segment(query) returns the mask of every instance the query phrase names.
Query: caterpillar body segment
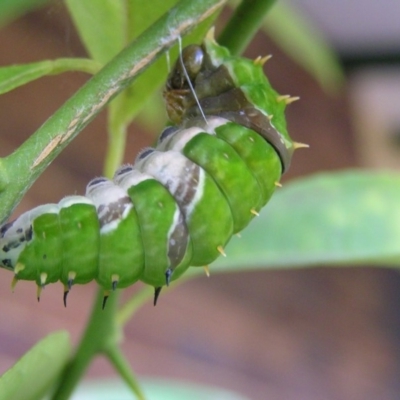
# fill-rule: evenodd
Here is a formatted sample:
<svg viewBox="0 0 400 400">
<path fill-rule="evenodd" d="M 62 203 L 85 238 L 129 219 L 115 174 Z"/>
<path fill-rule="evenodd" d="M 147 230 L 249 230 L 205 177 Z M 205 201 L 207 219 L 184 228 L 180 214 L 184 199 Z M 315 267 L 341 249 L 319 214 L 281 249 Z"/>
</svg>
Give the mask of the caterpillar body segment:
<svg viewBox="0 0 400 400">
<path fill-rule="evenodd" d="M 170 192 L 183 212 L 191 239 L 193 250 L 191 265 L 196 266 L 202 266 L 215 260 L 218 256 L 217 246 L 226 244 L 232 235 L 233 229 L 232 213 L 226 198 L 212 177 L 200 166 L 182 154 L 173 150 L 162 152 L 155 151 L 147 154 L 146 158 L 138 162 L 140 169 L 152 175 L 164 185 Z M 203 224 L 206 220 L 209 224 Z"/>
<path fill-rule="evenodd" d="M 187 230 L 182 214 L 174 199 L 164 186 L 154 179 L 146 179 L 137 185 L 129 188 L 128 193 L 137 210 L 142 237 L 143 247 L 145 250 L 145 268 L 141 277 L 142 281 L 156 287 L 168 284 L 171 278 L 175 279 L 181 275 L 188 267 L 188 258 L 190 259 L 191 248 Z M 172 273 L 176 270 L 176 274 Z"/>
<path fill-rule="evenodd" d="M 66 293 L 74 283 L 85 284 L 91 281 L 97 272 L 99 248 L 99 234 L 100 224 L 94 204 L 89 198 L 82 196 L 68 196 L 60 201 L 59 221 L 62 234 L 61 240 L 65 251 L 61 252 L 63 269 L 62 267 L 60 279 L 66 289 Z M 68 251 L 68 249 L 73 249 L 73 251 Z M 27 259 L 26 263 L 30 262 Z"/>
<path fill-rule="evenodd" d="M 250 221 L 252 217 L 249 211 L 253 208 L 261 209 L 261 197 L 257 181 L 248 169 L 245 163 L 236 152 L 229 144 L 215 136 L 212 136 L 205 133 L 200 133 L 191 140 L 184 148 L 184 153 L 189 158 L 200 165 L 213 177 L 220 190 L 224 195 L 229 205 L 231 211 L 233 222 L 233 233 L 241 231 Z M 240 196 L 237 195 L 241 192 Z"/>
<path fill-rule="evenodd" d="M 269 201 L 275 189 L 274 180 L 276 181 L 280 179 L 282 173 L 281 166 L 281 162 L 278 155 L 272 146 L 253 130 L 231 122 L 227 122 L 217 128 L 215 132 L 218 137 L 226 142 L 235 150 L 246 165 L 248 169 L 257 181 L 261 199 L 260 209 Z"/>
<path fill-rule="evenodd" d="M 128 286 L 140 280 L 155 287 L 155 304 L 163 286 L 178 278 L 191 266 L 206 267 L 221 255 L 225 256 L 224 248 L 232 236 L 246 227 L 271 197 L 283 173 L 289 167 L 292 154 L 298 144 L 292 142 L 287 132 L 284 111 L 288 102 L 272 89 L 262 70 L 263 59 L 250 60 L 231 56 L 228 50 L 218 45 L 209 35 L 201 45 L 192 45 L 185 48 L 168 78 L 164 93 L 169 117 L 176 126 L 169 126 L 162 132 L 155 148 L 144 149 L 137 157 L 134 163 L 121 166 L 111 180 L 102 177 L 93 179 L 88 185 L 85 196 L 68 196 L 58 203 L 41 206 L 25 213 L 15 220 L 0 227 L 0 266 L 13 271 L 15 280 L 31 280 L 37 283 L 39 297 L 41 288 L 49 283 L 60 281 L 64 286 L 64 302 L 73 284 L 84 284 L 95 279 L 105 291 L 105 302 L 110 291 Z"/>
<path fill-rule="evenodd" d="M 104 289 L 110 290 L 116 287 L 124 288 L 137 281 L 143 272 L 145 263 L 143 246 L 138 215 L 127 192 L 106 178 L 97 178 L 88 183 L 86 195 L 95 204 L 99 224 L 98 239 L 97 264 L 95 274 L 91 274 Z"/>
</svg>

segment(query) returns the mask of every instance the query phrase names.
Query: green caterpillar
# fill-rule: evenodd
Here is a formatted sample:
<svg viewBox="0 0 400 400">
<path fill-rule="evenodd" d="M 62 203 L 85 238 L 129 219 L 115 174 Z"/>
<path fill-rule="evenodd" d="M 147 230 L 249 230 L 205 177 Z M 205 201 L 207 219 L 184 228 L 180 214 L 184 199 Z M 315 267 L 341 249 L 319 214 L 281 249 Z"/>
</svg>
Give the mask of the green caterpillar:
<svg viewBox="0 0 400 400">
<path fill-rule="evenodd" d="M 23 214 L 14 221 L 0 226 L 0 266 L 14 272 L 13 286 L 19 280 L 31 280 L 37 283 L 39 300 L 42 287 L 49 283 L 61 281 L 64 286 L 64 303 L 73 284 L 84 284 L 94 279 L 104 288 L 104 306 L 110 291 L 129 286 L 139 280 L 155 287 L 154 305 L 163 286 L 180 277 L 189 266 L 206 266 L 220 255 L 233 234 L 241 231 L 269 200 L 283 172 L 288 169 L 293 150 L 301 145 L 293 142 L 287 133 L 284 111 L 287 104 L 296 99 L 280 95 L 272 89 L 261 68 L 267 58 L 252 60 L 231 56 L 227 49 L 217 44 L 210 33 L 201 45 L 192 45 L 185 48 L 168 78 L 164 94 L 170 119 L 177 125 L 166 128 L 162 133 L 156 147 L 143 150 L 132 165 L 124 165 L 117 170 L 113 179 L 96 178 L 87 184 L 86 196 L 68 196 L 56 204 L 42 205 Z"/>
</svg>

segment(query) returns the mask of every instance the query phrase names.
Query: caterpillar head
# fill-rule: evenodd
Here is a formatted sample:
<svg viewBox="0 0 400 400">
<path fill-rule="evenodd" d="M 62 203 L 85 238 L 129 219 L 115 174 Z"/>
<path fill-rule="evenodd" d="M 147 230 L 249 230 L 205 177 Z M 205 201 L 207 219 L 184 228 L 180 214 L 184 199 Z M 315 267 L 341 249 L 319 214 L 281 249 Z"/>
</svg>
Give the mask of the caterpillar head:
<svg viewBox="0 0 400 400">
<path fill-rule="evenodd" d="M 254 130 L 275 148 L 280 158 L 283 172 L 288 169 L 295 146 L 287 131 L 284 113 L 287 104 L 297 99 L 279 95 L 271 86 L 263 71 L 263 65 L 267 58 L 259 58 L 252 60 L 232 56 L 226 48 L 217 44 L 211 34 L 208 34 L 201 45 L 191 45 L 184 48 L 169 76 L 165 87 L 164 94 L 168 116 L 174 123 L 178 124 L 199 116 L 219 116 Z"/>
<path fill-rule="evenodd" d="M 34 236 L 32 222 L 36 217 L 46 212 L 51 213 L 56 213 L 58 209 L 56 204 L 47 204 L 35 208 L 22 214 L 19 218 L 4 225 L 0 226 L 0 266 L 14 271 L 19 255 L 32 240 Z"/>
</svg>

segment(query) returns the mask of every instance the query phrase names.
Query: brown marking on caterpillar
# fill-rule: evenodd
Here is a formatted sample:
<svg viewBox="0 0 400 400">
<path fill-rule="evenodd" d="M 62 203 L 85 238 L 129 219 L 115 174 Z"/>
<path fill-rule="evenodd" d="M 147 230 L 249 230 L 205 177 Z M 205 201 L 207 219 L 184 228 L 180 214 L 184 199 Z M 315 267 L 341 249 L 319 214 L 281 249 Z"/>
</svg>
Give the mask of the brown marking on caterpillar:
<svg viewBox="0 0 400 400">
<path fill-rule="evenodd" d="M 101 227 L 110 223 L 111 222 L 116 221 L 122 219 L 127 208 L 131 208 L 132 204 L 131 199 L 127 196 L 122 198 L 121 198 L 114 202 L 109 203 L 100 205 L 97 210 L 99 218 L 100 226 Z"/>
<path fill-rule="evenodd" d="M 189 240 L 189 234 L 184 215 L 182 213 L 178 207 L 175 213 L 174 222 L 169 233 L 168 242 L 168 253 L 167 255 L 171 266 L 176 266 L 180 264 L 184 257 L 186 253 Z"/>
<path fill-rule="evenodd" d="M 175 199 L 184 213 L 187 217 L 188 210 L 193 206 L 199 186 L 200 176 L 200 167 L 184 156 L 180 153 L 173 151 L 161 152 L 155 151 L 139 161 L 135 166 L 142 172 L 147 173 L 154 177 L 165 186 Z"/>
<path fill-rule="evenodd" d="M 186 211 L 187 206 L 191 204 L 195 197 L 198 187 L 200 171 L 200 167 L 196 164 L 187 159 L 187 163 L 185 169 L 187 173 L 179 182 L 178 186 L 174 194 L 175 197 L 180 200 L 181 204 Z"/>
</svg>

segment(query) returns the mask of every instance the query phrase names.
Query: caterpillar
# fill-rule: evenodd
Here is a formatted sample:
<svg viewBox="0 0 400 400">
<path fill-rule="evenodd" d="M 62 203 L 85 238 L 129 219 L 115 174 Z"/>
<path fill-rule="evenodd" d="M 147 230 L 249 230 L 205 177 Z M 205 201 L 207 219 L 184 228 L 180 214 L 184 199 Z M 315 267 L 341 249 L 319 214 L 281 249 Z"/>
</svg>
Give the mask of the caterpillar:
<svg viewBox="0 0 400 400">
<path fill-rule="evenodd" d="M 0 226 L 0 266 L 14 272 L 13 288 L 19 279 L 36 281 L 38 301 L 45 285 L 59 281 L 65 286 L 63 300 L 66 307 L 68 294 L 74 284 L 85 284 L 94 279 L 104 290 L 103 308 L 111 291 L 129 286 L 139 280 L 155 287 L 154 306 L 162 287 L 177 279 L 191 266 L 207 266 L 222 254 L 232 235 L 243 230 L 269 200 L 279 182 L 281 176 L 289 167 L 293 151 L 302 145 L 292 141 L 287 132 L 284 114 L 285 106 L 298 98 L 279 95 L 271 86 L 262 69 L 267 57 L 251 60 L 230 55 L 229 51 L 216 43 L 210 32 L 201 45 L 190 45 L 183 49 L 168 77 L 164 91 L 167 113 L 173 124 L 162 132 L 155 147 L 142 150 L 133 164 L 120 166 L 111 180 L 103 177 L 93 179 L 88 183 L 85 196 L 74 195 L 63 198 L 59 203 L 39 206 L 23 214 L 15 220 Z"/>
</svg>

